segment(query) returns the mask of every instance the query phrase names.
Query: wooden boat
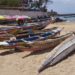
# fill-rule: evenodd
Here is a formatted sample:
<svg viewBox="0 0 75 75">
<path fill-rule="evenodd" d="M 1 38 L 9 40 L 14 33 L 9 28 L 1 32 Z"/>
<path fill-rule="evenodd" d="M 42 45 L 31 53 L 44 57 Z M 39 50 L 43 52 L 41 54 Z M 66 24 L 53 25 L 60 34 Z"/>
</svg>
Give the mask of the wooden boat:
<svg viewBox="0 0 75 75">
<path fill-rule="evenodd" d="M 17 28 L 15 27 L 12 27 L 8 28 L 0 28 L 0 33 L 3 34 L 1 33 L 5 34 L 4 33 L 14 34 L 18 34 L 20 32 L 24 31 L 23 29 L 19 29 L 17 26 Z M 26 31 L 28 30 L 25 30 L 25 32 Z"/>
<path fill-rule="evenodd" d="M 28 38 L 22 37 L 23 38 L 25 39 L 23 40 L 30 41 L 34 41 L 39 40 L 37 41 L 42 40 L 44 40 L 48 38 L 53 38 L 62 31 L 62 28 L 58 28 L 45 32 L 34 33 L 36 34 L 32 33 L 27 35 L 30 36 Z M 22 36 L 18 36 L 17 38 L 21 37 Z M 24 34 L 23 36 L 25 36 Z"/>
<path fill-rule="evenodd" d="M 15 23 L 20 20 L 23 21 L 21 20 L 32 19 L 30 17 L 23 15 L 16 15 L 12 16 L 6 15 L 0 15 L 0 24 L 8 24 Z"/>
<path fill-rule="evenodd" d="M 50 24 L 50 21 L 38 22 L 38 24 L 35 27 L 32 28 L 35 29 L 35 27 L 36 27 L 36 30 L 41 30 L 41 29 L 44 29 L 48 25 Z M 36 27 L 37 26 L 37 27 Z"/>
<path fill-rule="evenodd" d="M 22 40 L 26 41 L 27 42 L 32 42 L 36 41 L 45 40 L 49 38 L 53 38 L 58 34 L 59 34 L 60 31 L 61 33 L 62 28 L 58 28 L 55 30 L 53 30 L 49 32 L 45 32 L 40 35 L 36 35 L 26 38 L 22 38 Z M 14 41 L 18 41 L 21 40 L 21 39 L 17 39 Z"/>
<path fill-rule="evenodd" d="M 4 28 L 0 28 L 0 34 L 5 34 L 3 33 L 7 34 L 5 33 L 16 34 L 14 35 L 19 34 L 26 33 L 30 31 L 30 32 L 37 33 L 41 33 L 46 32 L 57 29 L 59 27 L 53 27 L 49 29 L 39 30 L 37 30 L 33 29 L 35 30 L 31 29 L 27 29 L 25 30 L 21 29 L 17 29 L 14 27 L 10 27 L 6 28 L 8 27 L 2 27 Z"/>
<path fill-rule="evenodd" d="M 0 31 L 1 33 L 4 32 L 2 33 L 6 32 L 12 34 L 18 34 L 20 32 L 30 30 L 38 30 L 42 29 L 47 26 L 48 23 L 44 23 L 44 24 L 35 25 L 31 25 L 19 26 L 14 26 L 6 28 L 0 28 Z"/>
<path fill-rule="evenodd" d="M 55 32 L 47 32 L 39 36 L 37 35 L 38 36 L 27 37 L 29 38 L 16 39 L 11 38 L 11 40 L 8 40 L 11 42 L 7 42 L 6 40 L 6 43 L 10 45 L 11 43 L 13 45 L 14 42 L 16 44 L 18 42 L 31 42 L 43 40 L 47 40 L 46 39 L 54 37 L 57 33 L 60 33 L 58 32 L 62 30 L 60 29 L 61 30 L 57 29 L 56 30 Z M 1 44 L 3 43 L 2 41 Z M 5 42 L 5 41 L 4 40 L 4 42 Z"/>
<path fill-rule="evenodd" d="M 21 25 L 21 24 L 28 23 L 40 22 L 50 20 L 50 17 L 46 17 L 38 18 L 33 18 L 23 15 L 16 15 L 12 16 L 6 15 L 0 15 L 0 24 L 12 24 L 17 23 Z"/>
<path fill-rule="evenodd" d="M 22 32 L 17 32 L 17 34 L 10 34 L 6 32 L 2 33 L 3 32 L 0 32 L 1 36 L 0 37 L 0 41 L 8 40 L 13 37 L 15 37 L 17 39 L 26 38 L 38 35 L 39 36 L 43 36 L 41 37 L 51 35 L 51 32 L 54 37 L 52 30 L 53 31 L 54 30 L 58 30 L 57 26 L 56 28 L 52 28 L 49 30 L 43 30 L 35 32 L 31 30 L 27 31 L 29 30 L 25 31 L 27 30 L 23 31 L 19 30 Z M 59 31 L 55 32 L 58 33 L 58 32 Z"/>
<path fill-rule="evenodd" d="M 8 33 L 4 34 L 1 34 L 0 37 L 0 41 L 9 40 L 14 37 L 15 39 L 15 36 L 11 34 L 6 34 Z"/>
<path fill-rule="evenodd" d="M 49 56 L 48 57 L 41 65 L 38 71 L 40 72 L 41 71 L 47 67 L 48 65 L 52 66 L 57 63 L 64 58 L 70 53 L 75 50 L 75 35 L 73 36 L 71 36 L 60 44 L 56 47 L 53 49 L 53 54 Z"/>
<path fill-rule="evenodd" d="M 73 34 L 69 33 L 65 35 L 64 35 L 61 37 L 54 39 L 49 39 L 41 41 L 36 41 L 30 44 L 29 47 L 20 46 L 16 46 L 16 49 L 20 51 L 33 51 L 31 52 L 38 51 L 45 50 L 54 48 L 56 46 L 66 39 L 67 38 L 71 36 Z"/>
<path fill-rule="evenodd" d="M 51 49 L 58 45 L 59 44 L 64 40 L 70 36 L 72 36 L 72 34 L 70 33 L 65 35 L 64 35 L 61 37 L 54 39 L 49 39 L 41 41 L 42 40 L 33 42 L 32 43 L 24 41 L 23 39 L 18 41 L 19 42 L 15 41 L 13 42 L 12 40 L 11 42 L 9 41 L 0 42 L 0 48 L 3 49 L 15 49 L 15 52 L 17 48 L 17 51 L 31 51 L 31 52 L 43 50 Z"/>
</svg>

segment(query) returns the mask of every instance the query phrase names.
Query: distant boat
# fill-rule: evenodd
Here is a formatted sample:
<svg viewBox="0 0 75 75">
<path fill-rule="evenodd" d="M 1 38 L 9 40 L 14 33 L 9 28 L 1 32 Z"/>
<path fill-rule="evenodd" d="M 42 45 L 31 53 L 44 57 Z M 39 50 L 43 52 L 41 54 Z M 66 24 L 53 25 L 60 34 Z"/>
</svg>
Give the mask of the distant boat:
<svg viewBox="0 0 75 75">
<path fill-rule="evenodd" d="M 22 20 L 31 19 L 31 17 L 23 15 L 19 15 L 21 16 L 17 15 L 12 16 L 6 15 L 0 15 L 0 24 L 9 24 L 13 23 L 13 24 L 18 22 L 16 21 Z"/>
</svg>

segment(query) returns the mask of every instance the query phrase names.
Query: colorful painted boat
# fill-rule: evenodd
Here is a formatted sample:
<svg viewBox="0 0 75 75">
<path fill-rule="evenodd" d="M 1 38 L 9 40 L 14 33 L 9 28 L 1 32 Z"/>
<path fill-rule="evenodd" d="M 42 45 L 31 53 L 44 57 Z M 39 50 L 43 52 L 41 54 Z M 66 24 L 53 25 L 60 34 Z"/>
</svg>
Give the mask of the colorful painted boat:
<svg viewBox="0 0 75 75">
<path fill-rule="evenodd" d="M 1 28 L 0 29 L 1 34 L 3 31 L 3 33 L 6 32 L 10 34 L 16 34 L 24 30 L 24 31 L 27 30 L 25 31 L 30 30 L 39 30 L 44 28 L 44 26 L 45 28 L 48 23 L 44 23 L 46 24 L 38 25 L 31 25 L 19 26 L 13 26 L 7 27 L 3 28 L 5 27 Z"/>
<path fill-rule="evenodd" d="M 29 44 L 29 47 L 21 46 L 16 46 L 16 50 L 19 51 L 31 51 L 32 52 L 45 50 L 54 48 L 56 46 L 69 37 L 72 36 L 72 33 L 69 33 L 67 34 L 55 39 L 51 39 L 41 40 L 43 41 L 39 40 L 41 41 L 36 41 L 32 43 Z"/>
<path fill-rule="evenodd" d="M 16 39 L 27 38 L 31 36 L 35 36 L 38 35 L 44 37 L 45 35 L 45 37 L 49 35 L 51 35 L 52 31 L 54 30 L 58 30 L 58 28 L 57 27 L 53 27 L 53 28 L 46 30 L 40 30 L 42 31 L 38 30 L 37 31 L 35 30 L 18 30 L 20 31 L 16 33 L 18 34 L 12 34 L 9 32 L 7 33 L 6 31 L 2 32 L 0 32 L 1 36 L 0 34 L 0 41 L 8 40 L 13 37 L 18 38 Z M 15 30 L 14 31 L 15 33 Z M 50 32 L 51 32 L 51 33 L 50 34 Z M 57 32 L 56 31 L 56 33 L 57 33 Z"/>
<path fill-rule="evenodd" d="M 67 38 L 73 35 L 71 34 L 73 33 L 69 33 L 69 34 L 64 35 L 61 37 L 54 39 L 49 39 L 37 41 L 30 43 L 31 42 L 26 42 L 26 41 L 22 39 L 18 41 L 10 41 L 12 42 L 8 41 L 0 42 L 0 49 L 15 49 L 15 51 L 31 51 L 32 52 L 45 50 L 54 48 L 56 46 L 66 39 Z"/>
<path fill-rule="evenodd" d="M 10 23 L 14 23 L 15 21 L 15 23 L 20 20 L 20 21 L 23 20 L 25 21 L 26 19 L 30 19 L 32 18 L 24 15 L 12 15 L 14 16 L 6 15 L 0 15 L 0 22 L 1 24 Z"/>
<path fill-rule="evenodd" d="M 32 43 L 36 41 L 45 40 L 52 37 L 56 35 L 56 33 L 58 33 L 58 32 L 62 30 L 57 29 L 57 32 L 56 31 L 54 32 L 48 32 L 43 34 L 39 36 L 37 35 L 38 36 L 33 36 L 28 38 L 18 39 L 12 39 L 8 41 L 6 41 L 0 42 L 1 47 L 5 48 L 3 46 L 9 47 L 9 48 L 13 46 L 17 45 L 17 42 L 19 44 L 20 43 L 24 43 L 22 44 L 26 43 L 24 44 L 31 43 Z M 4 45 L 4 43 L 5 43 L 5 44 Z"/>
</svg>

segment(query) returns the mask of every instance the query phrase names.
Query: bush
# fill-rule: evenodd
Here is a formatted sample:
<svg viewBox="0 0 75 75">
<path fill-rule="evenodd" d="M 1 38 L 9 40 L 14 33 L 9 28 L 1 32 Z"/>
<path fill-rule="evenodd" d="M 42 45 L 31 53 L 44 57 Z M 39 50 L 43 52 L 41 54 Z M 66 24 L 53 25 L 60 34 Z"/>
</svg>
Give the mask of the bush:
<svg viewBox="0 0 75 75">
<path fill-rule="evenodd" d="M 11 6 L 11 7 L 20 6 L 21 0 L 0 0 L 0 5 Z"/>
<path fill-rule="evenodd" d="M 6 5 L 7 4 L 7 0 L 0 0 L 0 5 Z"/>
</svg>

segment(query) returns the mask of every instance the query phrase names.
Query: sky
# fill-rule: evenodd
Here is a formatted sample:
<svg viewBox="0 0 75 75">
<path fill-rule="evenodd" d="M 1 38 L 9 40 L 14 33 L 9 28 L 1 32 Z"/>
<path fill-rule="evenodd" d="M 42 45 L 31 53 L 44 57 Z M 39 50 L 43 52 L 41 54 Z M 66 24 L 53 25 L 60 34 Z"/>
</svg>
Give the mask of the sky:
<svg viewBox="0 0 75 75">
<path fill-rule="evenodd" d="M 53 2 L 52 4 L 48 3 L 47 7 L 49 12 L 51 9 L 52 9 L 57 12 L 59 13 L 63 13 L 61 14 L 66 13 L 75 13 L 75 0 L 52 0 Z"/>
</svg>

